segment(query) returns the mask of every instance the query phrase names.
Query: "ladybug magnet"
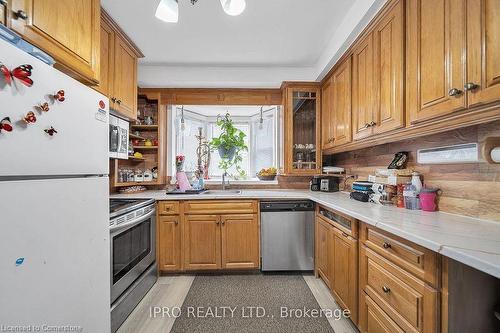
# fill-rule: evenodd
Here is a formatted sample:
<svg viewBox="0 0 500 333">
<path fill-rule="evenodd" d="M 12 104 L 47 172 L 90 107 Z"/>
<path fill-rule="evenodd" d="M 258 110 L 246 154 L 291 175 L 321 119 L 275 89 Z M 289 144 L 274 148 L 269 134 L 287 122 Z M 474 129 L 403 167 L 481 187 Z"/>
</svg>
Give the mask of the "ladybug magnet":
<svg viewBox="0 0 500 333">
<path fill-rule="evenodd" d="M 53 96 L 53 97 L 56 101 L 63 102 L 65 101 L 65 94 L 64 90 L 60 90 L 54 95 Z"/>
<path fill-rule="evenodd" d="M 9 117 L 4 117 L 0 122 L 0 133 L 3 131 L 10 132 L 14 129 L 13 128 Z"/>
<path fill-rule="evenodd" d="M 32 124 L 36 122 L 36 116 L 34 112 L 31 111 L 26 114 L 26 115 L 23 119 L 23 121 L 27 124 Z"/>
</svg>

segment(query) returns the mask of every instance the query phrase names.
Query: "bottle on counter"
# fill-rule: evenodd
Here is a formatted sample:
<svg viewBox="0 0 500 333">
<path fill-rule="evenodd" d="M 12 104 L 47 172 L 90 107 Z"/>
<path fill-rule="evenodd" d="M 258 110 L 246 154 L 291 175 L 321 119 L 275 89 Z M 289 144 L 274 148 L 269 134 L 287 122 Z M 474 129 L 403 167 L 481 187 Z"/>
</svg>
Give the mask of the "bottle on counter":
<svg viewBox="0 0 500 333">
<path fill-rule="evenodd" d="M 420 204 L 417 191 L 415 186 L 411 183 L 407 183 L 404 188 L 403 194 L 405 207 L 406 209 L 415 210 L 419 210 L 420 208 Z"/>
</svg>

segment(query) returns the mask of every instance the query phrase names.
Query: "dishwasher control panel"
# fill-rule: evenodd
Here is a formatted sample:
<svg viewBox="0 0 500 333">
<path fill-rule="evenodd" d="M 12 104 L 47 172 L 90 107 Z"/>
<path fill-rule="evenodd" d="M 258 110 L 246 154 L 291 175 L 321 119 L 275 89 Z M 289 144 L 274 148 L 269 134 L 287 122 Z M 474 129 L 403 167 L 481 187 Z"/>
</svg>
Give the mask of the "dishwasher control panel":
<svg viewBox="0 0 500 333">
<path fill-rule="evenodd" d="M 311 201 L 271 201 L 267 202 L 261 202 L 260 207 L 261 211 L 310 211 L 314 210 L 314 203 Z"/>
</svg>

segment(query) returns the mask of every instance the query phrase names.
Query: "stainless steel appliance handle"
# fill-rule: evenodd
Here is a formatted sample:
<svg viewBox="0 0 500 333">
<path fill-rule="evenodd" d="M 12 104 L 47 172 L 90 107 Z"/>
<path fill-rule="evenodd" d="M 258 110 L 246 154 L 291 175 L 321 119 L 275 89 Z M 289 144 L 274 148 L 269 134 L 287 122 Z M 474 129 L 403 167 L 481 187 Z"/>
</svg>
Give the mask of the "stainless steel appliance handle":
<svg viewBox="0 0 500 333">
<path fill-rule="evenodd" d="M 117 233 L 119 231 L 125 230 L 130 228 L 140 223 L 154 215 L 156 211 L 153 208 L 153 210 L 145 215 L 139 217 L 126 223 L 120 224 L 116 226 L 110 227 L 110 233 L 113 234 Z"/>
</svg>

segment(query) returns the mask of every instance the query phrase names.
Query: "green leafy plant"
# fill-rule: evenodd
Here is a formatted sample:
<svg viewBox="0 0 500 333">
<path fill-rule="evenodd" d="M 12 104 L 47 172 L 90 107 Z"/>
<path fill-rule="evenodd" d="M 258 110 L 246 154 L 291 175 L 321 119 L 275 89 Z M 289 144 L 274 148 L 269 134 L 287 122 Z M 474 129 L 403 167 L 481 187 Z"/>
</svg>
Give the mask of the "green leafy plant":
<svg viewBox="0 0 500 333">
<path fill-rule="evenodd" d="M 238 173 L 230 176 L 236 179 L 246 177 L 246 172 L 241 167 L 241 163 L 243 159 L 241 155 L 243 151 L 248 151 L 248 147 L 245 143 L 246 134 L 235 127 L 229 113 L 224 116 L 218 115 L 216 125 L 221 129 L 221 133 L 218 137 L 214 137 L 209 144 L 211 151 L 218 150 L 221 159 L 218 166 L 227 174 L 227 172 L 233 165 Z"/>
</svg>

